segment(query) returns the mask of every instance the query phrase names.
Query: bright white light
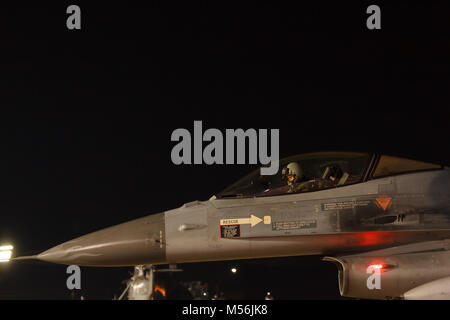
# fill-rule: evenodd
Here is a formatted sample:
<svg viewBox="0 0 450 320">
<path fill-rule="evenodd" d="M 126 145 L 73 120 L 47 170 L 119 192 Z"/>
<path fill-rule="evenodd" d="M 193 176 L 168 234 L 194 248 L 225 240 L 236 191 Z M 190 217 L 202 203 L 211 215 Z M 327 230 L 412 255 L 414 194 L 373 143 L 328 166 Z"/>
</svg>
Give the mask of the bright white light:
<svg viewBox="0 0 450 320">
<path fill-rule="evenodd" d="M 231 272 L 234 273 L 238 272 L 237 271 L 237 270 L 234 266 L 232 269 L 231 267 Z"/>
<path fill-rule="evenodd" d="M 0 251 L 5 251 L 14 249 L 13 248 L 13 246 L 9 245 L 4 245 L 6 246 L 0 246 Z"/>
<path fill-rule="evenodd" d="M 12 253 L 12 251 L 0 251 L 0 262 L 6 262 L 10 260 Z"/>
<path fill-rule="evenodd" d="M 11 245 L 2 245 L 4 246 L 0 246 L 0 262 L 6 262 L 10 261 L 11 255 L 12 257 L 12 252 L 13 246 Z"/>
</svg>

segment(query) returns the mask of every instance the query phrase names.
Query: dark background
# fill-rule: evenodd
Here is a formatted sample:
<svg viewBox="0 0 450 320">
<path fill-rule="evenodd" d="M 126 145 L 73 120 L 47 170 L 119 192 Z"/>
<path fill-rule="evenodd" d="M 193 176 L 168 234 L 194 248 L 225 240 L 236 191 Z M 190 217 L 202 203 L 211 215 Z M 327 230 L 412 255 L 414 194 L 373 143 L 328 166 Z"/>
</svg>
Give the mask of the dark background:
<svg viewBox="0 0 450 320">
<path fill-rule="evenodd" d="M 322 150 L 372 151 L 449 164 L 449 124 L 450 28 L 449 9 L 444 2 L 318 2 L 314 4 L 258 1 L 245 2 L 207 1 L 124 3 L 99 2 L 95 5 L 77 1 L 57 4 L 32 4 L 2 5 L 0 12 L 0 220 L 0 243 L 13 243 L 16 255 L 33 254 L 83 234 L 139 217 L 177 207 L 188 201 L 207 199 L 256 167 L 243 165 L 173 165 L 170 158 L 172 131 L 180 127 L 193 131 L 193 120 L 203 120 L 203 128 L 276 128 L 280 129 L 280 157 Z M 276 299 L 339 299 L 336 268 L 317 257 L 292 257 L 279 259 L 182 264 L 184 272 L 160 277 L 176 293 L 178 281 L 201 280 L 224 292 L 227 297 L 261 299 L 269 289 Z M 20 262 L 0 266 L 0 299 L 70 299 L 66 285 L 66 267 L 39 262 Z M 132 268 L 82 268 L 82 294 L 88 299 L 110 299 L 121 292 Z M 68 4 L 79 4 L 82 14 L 82 31 L 68 31 L 66 26 Z M 371 3 L 381 6 L 382 30 L 368 30 L 366 9 Z M 230 274 L 231 266 L 239 266 L 237 275 Z"/>
</svg>

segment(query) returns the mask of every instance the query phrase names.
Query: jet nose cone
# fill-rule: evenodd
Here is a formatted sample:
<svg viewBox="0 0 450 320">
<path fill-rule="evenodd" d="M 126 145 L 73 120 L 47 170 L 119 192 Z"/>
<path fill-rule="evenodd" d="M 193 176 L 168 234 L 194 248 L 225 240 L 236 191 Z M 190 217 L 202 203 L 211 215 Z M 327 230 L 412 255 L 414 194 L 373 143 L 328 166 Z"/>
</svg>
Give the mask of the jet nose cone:
<svg viewBox="0 0 450 320">
<path fill-rule="evenodd" d="M 61 246 L 63 245 L 58 245 L 41 253 L 37 255 L 37 259 L 50 262 L 54 262 L 58 263 L 58 261 L 62 261 L 65 256 L 67 259 L 68 254 L 67 250 L 66 250 Z"/>
<path fill-rule="evenodd" d="M 80 265 L 76 262 L 86 261 L 89 260 L 94 262 L 94 259 L 86 259 L 89 257 L 100 257 L 106 253 L 100 249 L 97 253 L 92 252 L 92 245 L 89 244 L 83 236 L 79 238 L 75 239 L 54 247 L 41 253 L 37 255 L 37 259 L 41 260 L 56 263 L 69 264 L 73 264 Z M 86 245 L 77 245 L 77 243 L 83 243 Z"/>
<path fill-rule="evenodd" d="M 161 264 L 166 262 L 164 233 L 165 229 L 164 213 L 160 213 L 131 221 L 95 232 L 69 241 L 54 247 L 37 255 L 37 259 L 50 262 L 70 265 L 89 266 L 131 266 L 145 264 Z"/>
</svg>

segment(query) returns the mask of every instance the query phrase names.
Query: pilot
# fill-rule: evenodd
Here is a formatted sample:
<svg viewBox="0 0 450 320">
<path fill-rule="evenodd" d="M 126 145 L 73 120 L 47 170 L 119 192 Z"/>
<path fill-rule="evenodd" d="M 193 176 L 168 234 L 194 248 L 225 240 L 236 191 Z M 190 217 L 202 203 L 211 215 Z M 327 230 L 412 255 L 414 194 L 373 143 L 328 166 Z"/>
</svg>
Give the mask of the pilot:
<svg viewBox="0 0 450 320">
<path fill-rule="evenodd" d="M 342 170 L 338 167 L 334 166 L 327 167 L 321 177 L 309 179 L 304 175 L 301 166 L 296 162 L 290 162 L 282 171 L 283 178 L 285 178 L 289 187 L 287 193 L 292 193 L 301 192 L 312 191 L 329 188 L 337 185 L 342 174 Z"/>
<path fill-rule="evenodd" d="M 309 181 L 302 182 L 305 178 L 301 166 L 296 162 L 292 162 L 282 169 L 282 177 L 287 180 L 287 183 L 289 187 L 287 193 L 291 193 L 308 190 Z"/>
</svg>

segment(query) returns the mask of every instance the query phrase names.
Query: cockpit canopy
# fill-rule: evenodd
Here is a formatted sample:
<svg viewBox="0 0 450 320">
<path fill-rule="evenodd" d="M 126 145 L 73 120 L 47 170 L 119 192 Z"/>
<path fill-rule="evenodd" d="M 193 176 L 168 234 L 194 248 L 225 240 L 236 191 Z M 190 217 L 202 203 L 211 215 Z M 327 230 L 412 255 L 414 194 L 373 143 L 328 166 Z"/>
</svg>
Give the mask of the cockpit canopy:
<svg viewBox="0 0 450 320">
<path fill-rule="evenodd" d="M 275 175 L 260 175 L 259 169 L 250 174 L 229 187 L 217 195 L 218 198 L 239 197 L 257 197 L 270 196 L 293 193 L 313 191 L 337 186 L 341 186 L 361 181 L 372 156 L 367 153 L 322 152 L 305 154 L 290 157 L 280 160 L 278 173 Z"/>
<path fill-rule="evenodd" d="M 275 175 L 261 175 L 259 169 L 238 181 L 218 194 L 216 198 L 236 198 L 272 196 L 315 191 L 362 182 L 366 176 L 370 165 L 375 156 L 369 153 L 343 152 L 321 152 L 304 154 L 286 158 L 279 161 L 279 172 Z M 373 178 L 409 172 L 443 168 L 442 166 L 424 162 L 388 156 L 379 156 L 373 172 Z"/>
</svg>

